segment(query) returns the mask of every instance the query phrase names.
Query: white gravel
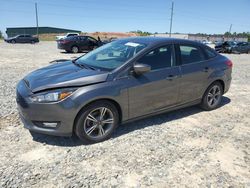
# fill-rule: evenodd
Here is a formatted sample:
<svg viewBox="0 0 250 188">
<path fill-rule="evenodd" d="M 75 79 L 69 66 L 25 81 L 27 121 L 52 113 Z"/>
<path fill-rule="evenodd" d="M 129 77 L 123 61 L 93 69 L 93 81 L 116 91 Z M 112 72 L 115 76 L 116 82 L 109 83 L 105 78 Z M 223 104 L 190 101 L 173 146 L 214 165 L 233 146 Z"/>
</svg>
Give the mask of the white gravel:
<svg viewBox="0 0 250 188">
<path fill-rule="evenodd" d="M 80 55 L 62 53 L 56 49 L 56 42 L 43 42 L 34 45 L 26 44 L 17 44 L 13 45 L 0 42 L 0 151 L 0 187 L 114 187 L 201 187 L 250 187 L 250 93 L 250 55 L 246 54 L 238 55 L 226 55 L 234 62 L 233 73 L 233 80 L 230 90 L 223 99 L 223 104 L 219 109 L 209 112 L 203 111 L 197 107 L 191 107 L 173 112 L 160 115 L 118 127 L 112 139 L 104 142 L 92 145 L 82 145 L 76 138 L 62 138 L 36 134 L 32 137 L 29 132 L 24 128 L 17 115 L 15 100 L 15 86 L 18 81 L 29 72 L 46 65 L 52 60 L 70 58 Z"/>
</svg>

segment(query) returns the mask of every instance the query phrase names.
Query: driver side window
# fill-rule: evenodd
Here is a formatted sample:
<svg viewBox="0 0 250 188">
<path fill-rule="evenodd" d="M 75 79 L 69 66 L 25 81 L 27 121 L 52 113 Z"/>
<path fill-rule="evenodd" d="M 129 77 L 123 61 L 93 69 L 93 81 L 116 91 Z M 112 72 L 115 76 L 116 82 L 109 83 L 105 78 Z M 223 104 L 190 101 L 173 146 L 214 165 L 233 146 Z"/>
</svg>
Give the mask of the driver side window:
<svg viewBox="0 0 250 188">
<path fill-rule="evenodd" d="M 155 49 L 151 51 L 138 60 L 137 62 L 142 64 L 146 64 L 150 66 L 151 66 L 151 70 L 154 70 L 166 68 L 173 66 L 173 46 L 171 45 L 167 45 Z"/>
</svg>

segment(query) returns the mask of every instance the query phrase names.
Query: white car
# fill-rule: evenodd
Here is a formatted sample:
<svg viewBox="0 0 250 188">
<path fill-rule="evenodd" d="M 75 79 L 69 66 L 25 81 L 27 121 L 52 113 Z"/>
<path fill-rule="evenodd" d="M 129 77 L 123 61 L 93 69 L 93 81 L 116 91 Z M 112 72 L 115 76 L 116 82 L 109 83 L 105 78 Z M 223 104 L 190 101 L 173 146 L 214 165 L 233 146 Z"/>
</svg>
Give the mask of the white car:
<svg viewBox="0 0 250 188">
<path fill-rule="evenodd" d="M 71 36 L 77 36 L 80 34 L 78 33 L 67 33 L 66 35 L 62 36 L 56 36 L 56 40 L 60 40 Z"/>
</svg>

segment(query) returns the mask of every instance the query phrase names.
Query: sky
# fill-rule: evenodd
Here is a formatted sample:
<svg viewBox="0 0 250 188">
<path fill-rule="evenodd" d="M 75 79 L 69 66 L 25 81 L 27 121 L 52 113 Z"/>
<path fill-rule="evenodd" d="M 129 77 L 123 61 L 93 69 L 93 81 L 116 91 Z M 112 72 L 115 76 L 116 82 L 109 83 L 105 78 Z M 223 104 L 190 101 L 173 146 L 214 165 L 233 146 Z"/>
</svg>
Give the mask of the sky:
<svg viewBox="0 0 250 188">
<path fill-rule="evenodd" d="M 46 26 L 80 30 L 84 32 L 94 32 L 98 31 L 111 32 L 126 32 L 138 30 L 146 31 L 154 33 L 156 32 L 161 33 L 169 32 L 172 0 L 93 0 L 0 0 L 0 30 L 5 33 L 7 27 L 26 27 L 36 26 L 35 9 L 35 2 L 37 2 L 38 8 L 38 14 L 39 26 Z M 172 32 L 187 33 L 197 33 L 220 34 L 224 33 L 229 30 L 232 23 L 232 32 L 245 32 L 250 31 L 250 0 L 173 0 L 174 4 Z"/>
</svg>

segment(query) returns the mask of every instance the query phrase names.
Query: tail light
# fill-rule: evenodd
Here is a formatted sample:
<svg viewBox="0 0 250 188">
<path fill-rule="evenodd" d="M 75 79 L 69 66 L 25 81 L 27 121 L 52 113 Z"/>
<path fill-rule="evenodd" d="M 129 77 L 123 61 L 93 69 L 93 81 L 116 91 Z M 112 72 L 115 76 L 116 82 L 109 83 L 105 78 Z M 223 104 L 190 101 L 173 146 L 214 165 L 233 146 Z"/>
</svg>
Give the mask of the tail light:
<svg viewBox="0 0 250 188">
<path fill-rule="evenodd" d="M 232 68 L 233 66 L 233 64 L 231 60 L 227 60 L 226 63 L 229 68 Z"/>
</svg>

